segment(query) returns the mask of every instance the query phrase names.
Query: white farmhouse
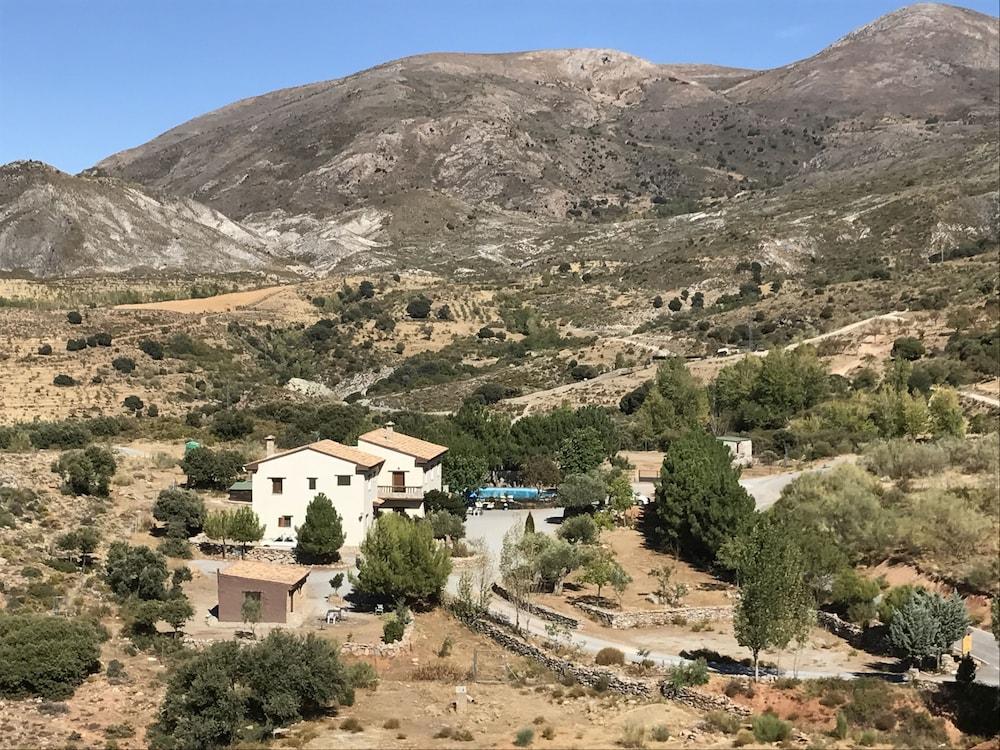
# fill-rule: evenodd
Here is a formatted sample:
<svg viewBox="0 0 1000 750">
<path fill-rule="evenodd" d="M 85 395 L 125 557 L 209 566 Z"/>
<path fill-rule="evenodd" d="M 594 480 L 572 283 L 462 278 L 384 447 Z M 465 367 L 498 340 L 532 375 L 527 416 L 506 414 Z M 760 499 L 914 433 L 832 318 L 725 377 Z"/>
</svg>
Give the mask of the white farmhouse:
<svg viewBox="0 0 1000 750">
<path fill-rule="evenodd" d="M 321 492 L 327 495 L 342 518 L 346 546 L 359 546 L 372 522 L 375 511 L 377 479 L 383 463 L 382 457 L 330 440 L 322 440 L 279 453 L 274 452 L 274 440 L 270 437 L 266 440 L 267 456 L 245 466 L 251 476 L 253 509 L 265 527 L 262 544 L 276 546 L 292 546 L 296 539 L 296 527 L 303 524 L 308 503 Z"/>
<path fill-rule="evenodd" d="M 396 432 L 390 422 L 386 427 L 373 430 L 358 437 L 358 449 L 380 457 L 383 461 L 377 477 L 377 503 L 381 510 L 393 509 L 415 517 L 424 516 L 423 499 L 427 492 L 442 489 L 442 459 L 447 451 L 446 447 Z"/>
<path fill-rule="evenodd" d="M 296 541 L 296 528 L 304 522 L 307 506 L 320 492 L 328 496 L 343 520 L 346 547 L 356 547 L 361 544 L 374 518 L 379 512 L 394 511 L 417 517 L 424 516 L 423 499 L 426 491 L 442 489 L 441 461 L 448 448 L 393 431 L 391 423 L 386 427 L 370 431 L 359 438 L 357 448 L 331 440 L 322 440 L 281 452 L 275 452 L 273 436 L 265 439 L 265 458 L 247 464 L 245 468 L 250 474 L 252 508 L 266 528 L 262 543 L 271 546 L 293 546 Z"/>
</svg>

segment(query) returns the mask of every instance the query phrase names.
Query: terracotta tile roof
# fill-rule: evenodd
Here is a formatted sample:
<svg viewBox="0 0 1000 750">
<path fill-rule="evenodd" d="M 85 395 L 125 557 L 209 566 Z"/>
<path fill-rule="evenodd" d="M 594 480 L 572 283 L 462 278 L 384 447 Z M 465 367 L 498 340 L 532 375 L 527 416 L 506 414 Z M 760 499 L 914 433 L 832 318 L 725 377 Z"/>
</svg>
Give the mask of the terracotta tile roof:
<svg viewBox="0 0 1000 750">
<path fill-rule="evenodd" d="M 439 445 L 426 441 L 385 428 L 378 428 L 360 436 L 358 441 L 365 441 L 381 447 L 397 451 L 425 461 L 429 461 L 445 453 L 448 449 L 444 446 Z"/>
<path fill-rule="evenodd" d="M 373 469 L 379 466 L 384 462 L 383 458 L 367 453 L 355 447 L 347 446 L 332 440 L 321 440 L 309 444 L 274 454 L 250 463 L 246 465 L 247 470 L 252 470 L 262 463 L 303 450 L 313 450 L 354 464 L 365 469 Z"/>
<path fill-rule="evenodd" d="M 220 571 L 222 575 L 279 583 L 292 587 L 297 584 L 309 575 L 310 569 L 306 567 L 275 564 L 250 560 L 243 560 L 232 564 Z"/>
</svg>

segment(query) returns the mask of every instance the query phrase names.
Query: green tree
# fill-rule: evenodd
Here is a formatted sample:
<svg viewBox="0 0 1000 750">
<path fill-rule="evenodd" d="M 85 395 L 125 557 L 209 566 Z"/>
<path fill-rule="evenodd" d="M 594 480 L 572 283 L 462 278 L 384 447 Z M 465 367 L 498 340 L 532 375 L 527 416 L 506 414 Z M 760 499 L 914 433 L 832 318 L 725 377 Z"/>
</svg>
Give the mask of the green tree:
<svg viewBox="0 0 1000 750">
<path fill-rule="evenodd" d="M 590 511 L 603 504 L 607 496 L 607 489 L 600 477 L 593 474 L 574 474 L 566 477 L 563 483 L 559 485 L 557 493 L 558 501 L 566 509 L 576 511 Z"/>
<path fill-rule="evenodd" d="M 63 490 L 69 494 L 107 496 L 110 488 L 110 480 L 116 470 L 117 466 L 114 454 L 108 449 L 95 445 L 91 445 L 81 451 L 77 450 L 62 453 L 59 458 L 52 466 L 53 472 L 57 473 L 63 481 Z"/>
<path fill-rule="evenodd" d="M 729 566 L 735 571 L 739 595 L 734 611 L 734 630 L 738 643 L 751 651 L 755 680 L 759 679 L 759 653 L 766 648 L 785 648 L 792 640 L 803 638 L 811 623 L 812 596 L 802 575 L 803 563 L 799 548 L 782 526 L 767 515 L 757 517 L 745 532 L 728 544 L 723 554 Z"/>
<path fill-rule="evenodd" d="M 647 513 L 650 519 L 645 529 L 654 544 L 662 548 L 674 548 L 696 562 L 711 564 L 725 541 L 739 533 L 750 520 L 754 510 L 754 502 L 739 484 L 739 469 L 732 466 L 729 450 L 710 434 L 698 429 L 689 431 L 673 442 L 666 454 L 661 470 L 654 503 Z"/>
<path fill-rule="evenodd" d="M 991 607 L 991 629 L 995 639 L 1000 640 L 1000 597 L 993 599 Z"/>
<path fill-rule="evenodd" d="M 597 587 L 597 597 L 601 597 L 602 588 L 610 584 L 617 578 L 627 574 L 611 553 L 607 550 L 602 549 L 590 557 L 584 566 L 582 573 L 577 580 Z"/>
<path fill-rule="evenodd" d="M 515 612 L 514 628 L 520 631 L 520 615 L 533 592 L 536 576 L 535 567 L 521 541 L 528 536 L 518 525 L 512 525 L 503 537 L 499 565 L 500 578 L 504 587 L 511 595 L 511 602 Z"/>
<path fill-rule="evenodd" d="M 559 462 L 560 470 L 563 475 L 585 474 L 597 468 L 606 457 L 604 445 L 601 437 L 597 430 L 591 427 L 584 427 L 574 431 L 562 442 L 559 452 Z"/>
<path fill-rule="evenodd" d="M 176 595 L 172 595 L 161 604 L 159 617 L 165 622 L 170 625 L 176 637 L 182 626 L 194 615 L 194 610 L 188 597 L 178 592 Z"/>
<path fill-rule="evenodd" d="M 432 602 L 438 598 L 451 570 L 451 564 L 447 549 L 435 542 L 430 524 L 422 520 L 413 520 L 403 515 L 393 513 L 380 516 L 369 530 L 361 546 L 356 589 L 371 596 L 394 601 L 402 600 L 410 604 Z"/>
<path fill-rule="evenodd" d="M 231 641 L 214 644 L 177 663 L 170 673 L 166 692 L 155 723 L 146 737 L 153 750 L 188 750 L 194 748 L 224 748 L 246 737 L 243 728 L 251 726 L 259 729 L 252 741 L 256 742 L 271 735 L 273 729 L 323 714 L 331 706 L 353 704 L 354 688 L 350 672 L 339 660 L 336 643 L 311 635 L 301 636 L 277 630 L 256 644 L 243 646 Z"/>
<path fill-rule="evenodd" d="M 298 558 L 307 562 L 326 563 L 339 560 L 340 556 L 339 551 L 343 545 L 345 537 L 342 524 L 342 519 L 329 498 L 323 493 L 318 493 L 307 506 L 304 524 L 296 528 L 297 542 L 295 553 Z"/>
<path fill-rule="evenodd" d="M 634 491 L 628 476 L 619 469 L 613 469 L 605 479 L 608 496 L 608 501 L 616 523 L 620 525 L 624 522 L 626 512 L 635 505 Z"/>
<path fill-rule="evenodd" d="M 530 510 L 525 520 L 524 531 L 525 534 L 531 533 L 535 533 L 535 525 L 533 516 Z"/>
<path fill-rule="evenodd" d="M 262 603 L 260 597 L 245 594 L 241 607 L 241 618 L 243 623 L 250 626 L 252 635 L 255 637 L 255 630 L 256 624 L 260 622 L 262 615 Z"/>
<path fill-rule="evenodd" d="M 452 541 L 460 539 L 465 536 L 465 529 L 464 524 L 461 518 L 446 511 L 433 511 L 425 515 L 426 521 L 431 525 L 435 539 L 442 539 Z"/>
<path fill-rule="evenodd" d="M 703 425 L 708 419 L 708 402 L 706 390 L 699 385 L 687 369 L 684 360 L 679 357 L 671 357 L 659 366 L 653 384 L 636 413 L 636 420 L 640 434 L 657 446 L 665 446 L 681 432 Z"/>
<path fill-rule="evenodd" d="M 169 536 L 186 537 L 199 533 L 202 529 L 205 516 L 205 508 L 203 499 L 195 492 L 176 487 L 161 490 L 153 507 L 153 517 L 166 526 Z"/>
<path fill-rule="evenodd" d="M 252 433 L 254 428 L 254 421 L 246 412 L 231 410 L 217 412 L 214 417 L 210 429 L 212 433 L 222 440 L 236 440 L 244 437 Z"/>
<path fill-rule="evenodd" d="M 593 517 L 588 514 L 569 516 L 564 519 L 557 532 L 558 537 L 572 543 L 593 544 L 597 542 L 598 536 L 598 529 Z"/>
<path fill-rule="evenodd" d="M 423 295 L 420 295 L 410 300 L 406 307 L 407 315 L 415 319 L 426 319 L 429 315 L 431 311 L 431 301 Z"/>
<path fill-rule="evenodd" d="M 928 405 L 930 416 L 931 429 L 935 437 L 949 436 L 963 437 L 965 433 L 965 421 L 957 392 L 950 388 L 938 387 L 930 398 Z"/>
<path fill-rule="evenodd" d="M 90 557 L 97 549 L 100 539 L 97 530 L 91 526 L 83 526 L 60 536 L 57 542 L 58 548 L 69 551 L 75 551 L 79 553 L 81 567 L 85 568 Z"/>
<path fill-rule="evenodd" d="M 483 485 L 489 470 L 489 466 L 486 459 L 478 452 L 464 450 L 455 452 L 449 451 L 444 460 L 442 472 L 444 481 L 452 491 L 463 493 L 477 489 Z"/>
<path fill-rule="evenodd" d="M 166 559 L 162 554 L 143 546 L 133 546 L 125 542 L 113 542 L 109 547 L 105 563 L 105 579 L 113 593 L 121 600 L 131 596 L 146 600 L 159 600 L 165 598 L 167 592 L 165 586 L 168 575 Z"/>
<path fill-rule="evenodd" d="M 89 622 L 46 615 L 1 613 L 0 621 L 0 696 L 10 699 L 21 699 L 28 696 L 37 696 L 50 700 L 61 700 L 69 697 L 88 675 L 100 670 L 100 635 L 98 629 Z"/>
<path fill-rule="evenodd" d="M 934 657 L 939 664 L 942 654 L 950 648 L 953 643 L 963 637 L 970 622 L 964 602 L 956 593 L 946 599 L 939 594 L 916 588 L 912 594 L 895 613 L 889 626 L 888 637 L 890 644 L 906 660 L 919 662 L 928 657 Z"/>
<path fill-rule="evenodd" d="M 430 513 L 436 511 L 445 511 L 459 518 L 463 521 L 466 519 L 467 511 L 467 505 L 463 498 L 457 494 L 443 492 L 439 490 L 430 490 L 424 494 L 424 506 L 425 512 Z"/>
<path fill-rule="evenodd" d="M 231 512 L 228 523 L 229 537 L 235 542 L 241 544 L 241 556 L 245 555 L 247 545 L 259 541 L 263 538 L 265 527 L 260 521 L 256 513 L 250 507 L 241 507 Z"/>
<path fill-rule="evenodd" d="M 186 452 L 180 464 L 187 477 L 188 488 L 226 489 L 242 472 L 245 459 L 239 452 L 226 450 L 216 451 L 205 447 L 199 447 Z"/>
<path fill-rule="evenodd" d="M 221 544 L 223 559 L 226 559 L 228 541 L 231 540 L 230 528 L 231 520 L 231 513 L 223 510 L 211 512 L 206 515 L 203 525 L 203 531 L 208 538 Z"/>
<path fill-rule="evenodd" d="M 903 359 L 911 361 L 916 360 L 923 356 L 926 352 L 924 345 L 920 340 L 914 337 L 900 337 L 895 340 L 890 354 L 895 359 Z"/>
<path fill-rule="evenodd" d="M 558 464 L 547 456 L 538 455 L 527 457 L 521 465 L 521 479 L 524 484 L 538 489 L 554 487 L 558 484 L 561 478 L 561 474 Z"/>
<path fill-rule="evenodd" d="M 545 589 L 560 595 L 566 577 L 575 570 L 583 565 L 589 557 L 589 552 L 564 540 L 539 533 L 522 535 L 519 543 L 538 584 Z"/>
</svg>

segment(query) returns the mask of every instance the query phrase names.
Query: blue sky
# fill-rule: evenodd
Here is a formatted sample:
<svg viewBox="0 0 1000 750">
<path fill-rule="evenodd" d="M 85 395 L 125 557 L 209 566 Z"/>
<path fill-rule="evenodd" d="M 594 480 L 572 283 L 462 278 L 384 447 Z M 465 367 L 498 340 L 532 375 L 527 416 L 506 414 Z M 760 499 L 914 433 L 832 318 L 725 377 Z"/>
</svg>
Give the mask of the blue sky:
<svg viewBox="0 0 1000 750">
<path fill-rule="evenodd" d="M 908 3 L 891 0 L 532 0 L 273 0 L 0 0 L 0 163 L 34 157 L 73 173 L 116 151 L 139 144 L 192 117 L 235 100 L 278 88 L 339 77 L 397 57 L 431 51 L 495 52 L 545 48 L 592 47 L 615 48 L 659 62 L 705 62 L 753 68 L 775 67 L 812 54 L 852 29 Z M 962 0 L 956 4 L 997 15 L 999 0 Z"/>
</svg>

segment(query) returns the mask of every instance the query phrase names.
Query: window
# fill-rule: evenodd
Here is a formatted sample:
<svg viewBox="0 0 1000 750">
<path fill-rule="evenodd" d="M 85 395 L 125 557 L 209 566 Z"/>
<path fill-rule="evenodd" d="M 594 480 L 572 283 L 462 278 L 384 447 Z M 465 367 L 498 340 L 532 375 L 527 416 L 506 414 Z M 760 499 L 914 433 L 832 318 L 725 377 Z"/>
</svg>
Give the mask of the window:
<svg viewBox="0 0 1000 750">
<path fill-rule="evenodd" d="M 337 475 L 337 486 L 349 486 L 351 483 L 351 475 Z"/>
<path fill-rule="evenodd" d="M 313 490 L 317 489 L 317 478 L 313 477 L 308 477 L 308 489 Z"/>
<path fill-rule="evenodd" d="M 287 515 L 279 517 L 278 522 L 278 526 L 282 528 L 290 528 L 291 526 L 292 516 Z"/>
<path fill-rule="evenodd" d="M 272 486 L 272 494 L 283 494 L 283 478 L 271 478 Z"/>
</svg>

